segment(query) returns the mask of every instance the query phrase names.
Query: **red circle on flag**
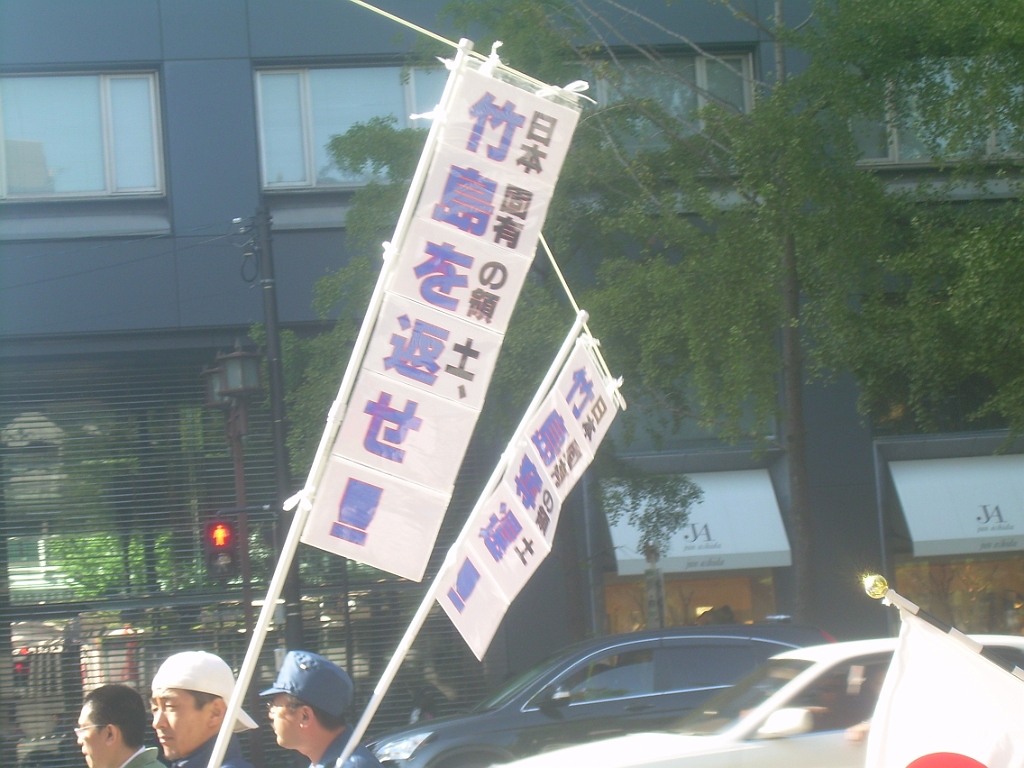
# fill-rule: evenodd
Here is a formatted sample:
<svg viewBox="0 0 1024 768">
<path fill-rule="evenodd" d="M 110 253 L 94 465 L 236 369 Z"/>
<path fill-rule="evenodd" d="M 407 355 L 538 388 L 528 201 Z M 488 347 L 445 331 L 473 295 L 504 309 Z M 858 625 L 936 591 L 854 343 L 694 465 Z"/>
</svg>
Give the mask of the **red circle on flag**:
<svg viewBox="0 0 1024 768">
<path fill-rule="evenodd" d="M 908 764 L 907 768 L 987 768 L 984 764 L 972 758 L 959 754 L 942 752 L 944 753 L 934 753 L 917 758 Z"/>
</svg>

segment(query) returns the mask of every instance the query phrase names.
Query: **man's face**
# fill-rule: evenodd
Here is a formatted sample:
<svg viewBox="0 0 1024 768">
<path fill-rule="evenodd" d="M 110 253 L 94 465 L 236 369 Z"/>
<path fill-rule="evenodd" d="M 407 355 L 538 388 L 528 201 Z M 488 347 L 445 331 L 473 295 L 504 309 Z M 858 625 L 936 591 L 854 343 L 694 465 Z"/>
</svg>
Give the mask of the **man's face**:
<svg viewBox="0 0 1024 768">
<path fill-rule="evenodd" d="M 208 740 L 217 735 L 226 709 L 223 699 L 214 699 L 201 708 L 196 706 L 196 701 L 190 693 L 179 689 L 158 689 L 153 691 L 152 701 L 153 725 L 165 756 L 172 761 L 189 756 Z"/>
<path fill-rule="evenodd" d="M 301 705 L 296 704 L 288 694 L 278 693 L 268 702 L 269 708 L 269 715 L 278 745 L 287 749 L 299 749 Z"/>
<path fill-rule="evenodd" d="M 86 705 L 82 710 L 78 720 L 78 726 L 75 731 L 78 743 L 89 768 L 117 768 L 122 761 L 118 760 L 116 765 L 112 762 L 118 739 L 116 729 L 112 726 L 94 722 L 91 705 Z"/>
</svg>

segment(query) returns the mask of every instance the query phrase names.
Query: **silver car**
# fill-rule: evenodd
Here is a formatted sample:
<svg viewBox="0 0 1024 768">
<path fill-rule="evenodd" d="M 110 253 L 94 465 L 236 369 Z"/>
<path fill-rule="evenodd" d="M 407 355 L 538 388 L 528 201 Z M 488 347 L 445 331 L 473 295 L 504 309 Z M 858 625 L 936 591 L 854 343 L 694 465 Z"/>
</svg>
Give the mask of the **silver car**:
<svg viewBox="0 0 1024 768">
<path fill-rule="evenodd" d="M 570 765 L 591 768 L 788 768 L 862 768 L 865 757 L 863 731 L 871 715 L 896 644 L 896 638 L 843 642 L 797 649 L 774 656 L 736 684 L 685 716 L 670 732 L 638 733 L 552 751 L 507 764 L 505 768 L 565 768 Z M 974 639 L 1014 664 L 1024 667 L 1024 636 L 974 635 Z"/>
</svg>

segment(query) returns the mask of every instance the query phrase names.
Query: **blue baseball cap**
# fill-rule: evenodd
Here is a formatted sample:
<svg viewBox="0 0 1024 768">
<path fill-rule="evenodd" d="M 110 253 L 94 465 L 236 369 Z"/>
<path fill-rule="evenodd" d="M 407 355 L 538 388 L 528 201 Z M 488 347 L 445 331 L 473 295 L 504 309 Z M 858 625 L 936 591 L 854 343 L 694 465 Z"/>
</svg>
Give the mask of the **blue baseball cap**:
<svg viewBox="0 0 1024 768">
<path fill-rule="evenodd" d="M 280 693 L 287 693 L 310 705 L 336 716 L 341 715 L 351 704 L 353 697 L 353 683 L 348 674 L 340 667 L 323 656 L 311 652 L 294 650 L 287 653 L 277 677 L 272 687 L 261 692 L 259 696 L 268 696 Z"/>
</svg>

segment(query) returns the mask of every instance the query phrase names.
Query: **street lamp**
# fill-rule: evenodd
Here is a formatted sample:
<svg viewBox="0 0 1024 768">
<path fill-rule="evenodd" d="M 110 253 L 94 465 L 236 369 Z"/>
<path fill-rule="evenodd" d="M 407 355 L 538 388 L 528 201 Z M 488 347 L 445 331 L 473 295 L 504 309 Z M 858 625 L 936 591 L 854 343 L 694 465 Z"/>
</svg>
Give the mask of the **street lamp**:
<svg viewBox="0 0 1024 768">
<path fill-rule="evenodd" d="M 246 489 L 242 438 L 247 434 L 247 409 L 250 401 L 262 396 L 260 376 L 260 353 L 244 350 L 237 344 L 233 352 L 227 354 L 219 353 L 215 360 L 215 365 L 202 371 L 206 394 L 204 406 L 224 410 L 226 418 L 226 432 L 233 459 L 239 546 L 239 563 L 243 589 L 246 635 L 250 638 L 253 627 L 251 584 L 250 579 Z"/>
<path fill-rule="evenodd" d="M 202 371 L 205 384 L 205 407 L 221 409 L 226 417 L 225 426 L 234 466 L 235 501 L 240 575 L 242 583 L 245 636 L 250 640 L 254 628 L 248 533 L 246 488 L 242 439 L 247 433 L 247 411 L 249 402 L 262 396 L 260 376 L 260 361 L 262 356 L 257 352 L 243 350 L 236 341 L 235 349 L 228 354 L 218 353 L 215 359 L 215 365 Z M 258 766 L 263 766 L 262 744 L 254 731 L 249 733 L 253 763 Z M 256 704 L 255 691 L 249 691 L 249 708 Z"/>
</svg>

